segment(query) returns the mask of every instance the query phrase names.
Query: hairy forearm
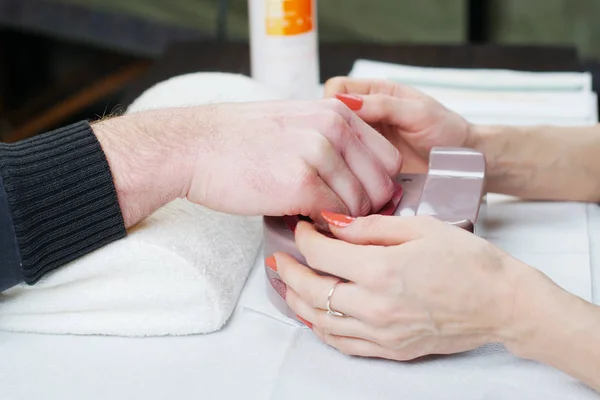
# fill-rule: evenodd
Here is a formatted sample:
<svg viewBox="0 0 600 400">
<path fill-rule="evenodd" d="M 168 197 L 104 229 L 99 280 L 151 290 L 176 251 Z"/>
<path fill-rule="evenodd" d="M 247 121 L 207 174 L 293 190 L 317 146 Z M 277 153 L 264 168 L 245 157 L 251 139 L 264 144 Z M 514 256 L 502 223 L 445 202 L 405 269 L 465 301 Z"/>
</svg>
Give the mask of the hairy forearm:
<svg viewBox="0 0 600 400">
<path fill-rule="evenodd" d="M 521 289 L 515 300 L 515 319 L 511 337 L 506 343 L 508 348 L 518 356 L 544 363 L 578 379 L 596 390 L 600 392 L 600 307 L 586 301 L 565 291 L 557 286 L 546 277 L 537 271 L 531 271 L 521 276 Z"/>
<path fill-rule="evenodd" d="M 189 109 L 173 109 L 171 110 L 157 110 L 108 119 L 93 124 L 94 131 L 106 155 L 113 176 L 119 202 L 127 229 L 131 227 L 162 206 L 175 199 L 186 195 L 191 177 L 195 155 L 195 141 L 192 136 L 198 127 L 203 126 L 202 113 Z"/>
<path fill-rule="evenodd" d="M 473 126 L 470 146 L 484 153 L 487 160 L 488 191 L 516 196 L 526 199 L 581 201 L 600 201 L 600 130 L 600 126 L 567 128 L 559 127 L 527 127 Z"/>
</svg>

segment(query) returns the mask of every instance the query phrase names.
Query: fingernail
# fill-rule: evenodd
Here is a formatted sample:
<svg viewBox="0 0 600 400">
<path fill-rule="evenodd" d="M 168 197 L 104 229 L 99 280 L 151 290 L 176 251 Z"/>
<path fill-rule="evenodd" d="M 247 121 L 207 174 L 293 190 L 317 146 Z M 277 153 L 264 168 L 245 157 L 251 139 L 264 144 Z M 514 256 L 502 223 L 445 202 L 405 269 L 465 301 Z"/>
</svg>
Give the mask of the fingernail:
<svg viewBox="0 0 600 400">
<path fill-rule="evenodd" d="M 265 265 L 272 270 L 276 272 L 278 271 L 277 266 L 276 260 L 275 259 L 272 255 L 265 260 Z"/>
<path fill-rule="evenodd" d="M 300 316 L 298 315 L 296 315 L 297 318 L 308 327 L 310 328 L 308 329 L 312 329 L 313 326 L 312 323 L 311 323 Z"/>
<path fill-rule="evenodd" d="M 355 220 L 355 218 L 345 215 L 331 212 L 327 211 L 322 211 L 321 214 L 324 219 L 330 224 L 339 227 L 345 227 Z"/>
<path fill-rule="evenodd" d="M 274 278 L 269 279 L 269 280 L 272 286 L 277 293 L 281 298 L 285 300 L 286 298 L 287 292 L 287 288 L 286 284 L 282 281 L 278 279 Z"/>
<path fill-rule="evenodd" d="M 341 101 L 352 110 L 356 111 L 357 110 L 361 109 L 363 105 L 363 99 L 360 97 L 352 95 L 346 94 L 338 94 L 337 93 L 336 98 Z"/>
</svg>

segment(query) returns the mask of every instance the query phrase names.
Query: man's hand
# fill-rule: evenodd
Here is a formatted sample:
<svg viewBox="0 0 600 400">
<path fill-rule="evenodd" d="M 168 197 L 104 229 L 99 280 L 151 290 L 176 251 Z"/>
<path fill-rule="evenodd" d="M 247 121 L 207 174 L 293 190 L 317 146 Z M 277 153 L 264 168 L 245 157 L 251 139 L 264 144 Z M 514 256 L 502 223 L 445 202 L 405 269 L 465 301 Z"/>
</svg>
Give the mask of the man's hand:
<svg viewBox="0 0 600 400">
<path fill-rule="evenodd" d="M 317 102 L 274 102 L 225 104 L 146 112 L 105 121 L 95 125 L 95 130 L 109 160 L 127 225 L 131 226 L 159 207 L 177 197 L 186 197 L 191 201 L 221 212 L 246 215 L 306 215 L 319 222 L 322 209 L 359 216 L 377 211 L 391 199 L 394 189 L 392 178 L 399 172 L 402 162 L 400 154 L 394 146 L 338 100 L 330 99 Z"/>
<path fill-rule="evenodd" d="M 403 172 L 423 172 L 427 170 L 427 163 L 430 149 L 437 146 L 466 147 L 471 146 L 470 126 L 462 117 L 449 110 L 432 98 L 410 87 L 394 82 L 382 80 L 368 80 L 339 77 L 328 81 L 325 86 L 325 97 L 337 97 L 357 113 L 360 117 L 378 130 L 400 150 L 404 161 Z"/>
</svg>

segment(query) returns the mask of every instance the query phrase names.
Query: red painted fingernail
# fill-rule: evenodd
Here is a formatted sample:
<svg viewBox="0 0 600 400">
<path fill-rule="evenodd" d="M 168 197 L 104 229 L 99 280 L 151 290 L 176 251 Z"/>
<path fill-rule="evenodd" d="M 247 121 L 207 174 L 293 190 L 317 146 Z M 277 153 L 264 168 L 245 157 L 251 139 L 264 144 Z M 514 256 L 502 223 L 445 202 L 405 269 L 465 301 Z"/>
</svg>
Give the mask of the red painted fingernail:
<svg viewBox="0 0 600 400">
<path fill-rule="evenodd" d="M 322 211 L 321 214 L 324 219 L 331 225 L 339 227 L 345 227 L 355 220 L 355 218 L 346 215 L 335 213 L 327 211 Z"/>
<path fill-rule="evenodd" d="M 300 316 L 298 315 L 296 315 L 297 318 L 308 327 L 310 328 L 308 329 L 312 329 L 313 326 L 312 323 L 311 323 Z"/>
<path fill-rule="evenodd" d="M 336 98 L 341 101 L 348 107 L 352 110 L 356 111 L 361 109 L 363 105 L 363 99 L 360 97 L 352 95 L 346 94 L 338 94 L 337 93 Z"/>
<path fill-rule="evenodd" d="M 272 255 L 265 260 L 265 265 L 272 270 L 276 272 L 278 271 L 277 266 L 276 260 L 275 259 Z"/>
</svg>

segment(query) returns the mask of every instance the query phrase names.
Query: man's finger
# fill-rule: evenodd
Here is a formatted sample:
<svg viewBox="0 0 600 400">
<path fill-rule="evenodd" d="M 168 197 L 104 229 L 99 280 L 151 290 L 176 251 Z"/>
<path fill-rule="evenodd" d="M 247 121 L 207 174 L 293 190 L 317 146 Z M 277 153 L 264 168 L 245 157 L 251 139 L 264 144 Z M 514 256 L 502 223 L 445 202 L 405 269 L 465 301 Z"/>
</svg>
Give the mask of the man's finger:
<svg viewBox="0 0 600 400">
<path fill-rule="evenodd" d="M 335 123 L 331 126 L 323 126 L 324 132 L 333 142 L 347 141 L 351 138 L 356 138 L 358 142 L 362 144 L 369 153 L 369 156 L 372 160 L 382 164 L 390 177 L 396 176 L 402 167 L 402 157 L 398 150 L 384 137 L 372 127 L 358 116 L 347 106 L 340 101 L 330 99 L 322 101 L 323 105 L 331 110 L 344 121 L 348 128 L 348 134 L 342 135 L 345 131 L 341 123 Z M 336 119 L 331 119 L 331 121 L 336 121 Z"/>
<path fill-rule="evenodd" d="M 349 125 L 357 135 L 359 139 L 370 152 L 374 158 L 380 161 L 385 168 L 390 177 L 395 177 L 401 171 L 403 163 L 402 155 L 394 145 L 358 115 L 353 113 L 350 118 Z"/>
<path fill-rule="evenodd" d="M 361 177 L 348 164 L 348 160 L 344 159 L 343 154 L 345 150 L 344 146 L 332 143 L 324 136 L 318 132 L 305 132 L 302 137 L 303 141 L 297 145 L 302 148 L 303 156 L 308 164 L 312 166 L 317 171 L 319 176 L 322 180 L 335 195 L 333 198 L 338 198 L 342 200 L 352 216 L 365 215 L 370 211 L 372 205 L 371 199 L 360 179 Z M 321 208 L 311 209 L 311 217 L 317 216 L 317 220 L 320 220 L 321 215 L 317 215 Z M 347 125 L 345 129 L 350 129 Z M 313 133 L 313 137 L 309 136 Z"/>
<path fill-rule="evenodd" d="M 313 190 L 306 190 L 306 186 L 299 189 L 300 193 L 295 193 L 294 199 L 290 199 L 290 202 L 296 202 L 301 207 L 297 210 L 283 210 L 283 214 L 290 215 L 294 215 L 298 214 L 310 217 L 312 220 L 321 224 L 326 223 L 321 215 L 318 211 L 326 204 L 333 209 L 343 210 L 342 213 L 349 213 L 350 211 L 343 200 L 337 194 L 320 176 L 316 176 L 310 186 Z"/>
</svg>

